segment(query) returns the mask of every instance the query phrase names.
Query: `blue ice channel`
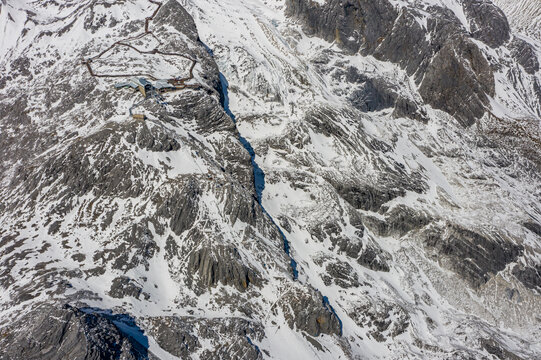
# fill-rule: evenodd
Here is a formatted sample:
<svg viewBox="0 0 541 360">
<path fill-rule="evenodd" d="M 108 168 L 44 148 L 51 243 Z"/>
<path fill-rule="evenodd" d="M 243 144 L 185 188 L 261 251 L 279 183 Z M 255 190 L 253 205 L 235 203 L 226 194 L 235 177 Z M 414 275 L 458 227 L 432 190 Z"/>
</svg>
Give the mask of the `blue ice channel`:
<svg viewBox="0 0 541 360">
<path fill-rule="evenodd" d="M 297 280 L 298 276 L 297 264 L 290 254 L 290 244 L 282 230 L 276 223 L 270 214 L 265 209 L 262 204 L 262 194 L 265 187 L 265 175 L 263 171 L 255 161 L 256 155 L 254 149 L 246 138 L 239 134 L 239 139 L 241 143 L 248 152 L 250 156 L 254 174 L 254 184 L 256 193 L 257 201 L 261 208 L 278 230 L 283 241 L 283 248 L 285 252 L 290 259 L 290 266 L 292 270 L 294 279 Z M 225 77 L 221 72 L 219 75 L 221 86 L 221 100 L 223 108 L 227 115 L 236 123 L 235 115 L 231 111 L 229 105 L 228 89 L 229 85 Z"/>
</svg>

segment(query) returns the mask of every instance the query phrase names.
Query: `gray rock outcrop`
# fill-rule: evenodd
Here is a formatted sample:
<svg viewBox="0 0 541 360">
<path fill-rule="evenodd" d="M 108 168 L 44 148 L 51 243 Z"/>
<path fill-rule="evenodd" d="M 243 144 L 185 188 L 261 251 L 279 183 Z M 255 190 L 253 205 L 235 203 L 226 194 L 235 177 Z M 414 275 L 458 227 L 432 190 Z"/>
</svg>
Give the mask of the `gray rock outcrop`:
<svg viewBox="0 0 541 360">
<path fill-rule="evenodd" d="M 449 9 L 433 6 L 425 9 L 435 16 L 428 19 L 426 28 L 421 26 L 416 19 L 419 15 L 418 11 L 412 7 L 402 7 L 399 13 L 387 0 L 367 1 L 329 1 L 321 5 L 313 5 L 313 2 L 305 0 L 293 0 L 287 2 L 287 14 L 299 20 L 307 33 L 321 37 L 330 42 L 334 41 L 347 51 L 353 53 L 359 52 L 364 55 L 373 55 L 379 59 L 397 63 L 416 79 L 422 98 L 429 104 L 454 116 L 465 126 L 469 126 L 483 115 L 488 105 L 488 96 L 494 96 L 494 79 L 489 64 L 482 53 L 470 38 L 478 39 L 493 47 L 498 47 L 510 39 L 509 26 L 503 12 L 486 0 L 464 1 L 464 8 L 471 21 L 472 34 L 466 33 L 457 17 Z M 365 109 L 378 108 L 372 104 L 379 103 L 381 107 L 390 101 L 377 92 L 365 90 L 361 93 L 357 89 L 352 95 L 352 101 Z"/>
<path fill-rule="evenodd" d="M 504 270 L 506 266 L 516 260 L 523 253 L 524 247 L 517 244 L 498 235 L 488 236 L 454 225 L 448 224 L 446 228 L 437 228 L 427 229 L 424 235 L 424 245 L 434 251 L 433 256 L 439 259 L 444 265 L 457 273 L 467 281 L 474 287 L 479 287 L 486 283 L 489 279 L 500 271 Z"/>
<path fill-rule="evenodd" d="M 138 360 L 148 359 L 148 341 L 143 333 L 131 318 L 125 315 L 114 315 L 94 309 L 80 309 L 67 305 L 62 307 L 50 306 L 45 305 L 28 313 L 18 321 L 10 324 L 2 329 L 0 340 L 3 349 L 0 355 L 0 359 L 5 360 L 34 359 L 49 360 L 88 359 L 86 360 L 115 359 Z M 19 327 L 24 327 L 26 331 L 20 332 Z"/>
</svg>

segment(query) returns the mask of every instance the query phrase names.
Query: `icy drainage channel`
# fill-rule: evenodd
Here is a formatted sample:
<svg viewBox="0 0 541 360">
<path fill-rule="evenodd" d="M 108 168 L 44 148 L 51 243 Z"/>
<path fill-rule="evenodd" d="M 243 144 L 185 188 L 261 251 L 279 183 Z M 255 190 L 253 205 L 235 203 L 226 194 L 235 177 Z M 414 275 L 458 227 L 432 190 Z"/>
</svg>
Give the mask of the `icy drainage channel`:
<svg viewBox="0 0 541 360">
<path fill-rule="evenodd" d="M 298 277 L 297 263 L 290 254 L 290 244 L 285 235 L 269 213 L 265 209 L 262 204 L 262 195 L 265 185 L 265 174 L 256 162 L 255 159 L 255 152 L 253 148 L 246 138 L 239 134 L 239 138 L 241 143 L 248 152 L 250 156 L 254 174 L 254 182 L 256 193 L 258 203 L 263 211 L 277 228 L 283 241 L 283 247 L 285 252 L 290 259 L 290 266 L 292 270 L 295 281 Z M 222 73 L 219 74 L 220 80 L 223 104 L 222 105 L 225 111 L 236 124 L 236 118 L 229 108 L 228 87 L 228 82 Z M 212 52 L 208 52 L 212 55 Z"/>
<path fill-rule="evenodd" d="M 292 270 L 294 280 L 297 280 L 298 276 L 297 264 L 290 253 L 290 244 L 282 230 L 276 223 L 271 215 L 267 212 L 262 204 L 262 195 L 265 185 L 265 174 L 256 162 L 255 159 L 255 152 L 248 140 L 239 134 L 240 141 L 247 151 L 249 152 L 254 173 L 254 183 L 256 192 L 257 200 L 261 208 L 278 230 L 283 241 L 284 251 L 290 259 L 290 266 Z M 228 87 L 228 83 L 223 74 L 219 73 L 223 103 L 222 106 L 229 117 L 236 123 L 236 118 L 229 108 Z M 330 303 L 327 296 L 322 296 L 322 301 L 324 306 L 335 315 L 339 322 L 340 326 L 340 335 L 343 335 L 343 325 L 342 321 Z M 251 340 L 248 337 L 248 340 L 251 344 Z"/>
</svg>

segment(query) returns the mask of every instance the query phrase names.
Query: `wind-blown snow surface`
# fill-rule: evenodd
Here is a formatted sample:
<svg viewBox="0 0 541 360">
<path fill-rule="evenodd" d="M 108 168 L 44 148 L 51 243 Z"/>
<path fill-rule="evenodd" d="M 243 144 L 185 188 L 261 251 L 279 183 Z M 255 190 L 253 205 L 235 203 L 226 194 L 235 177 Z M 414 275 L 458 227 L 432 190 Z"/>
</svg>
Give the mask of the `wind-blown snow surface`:
<svg viewBox="0 0 541 360">
<path fill-rule="evenodd" d="M 463 127 L 450 115 L 424 104 L 415 79 L 394 63 L 346 52 L 337 44 L 306 35 L 298 23 L 285 15 L 285 2 L 276 0 L 187 0 L 166 2 L 150 26 L 159 41 L 142 45 L 184 53 L 197 61 L 192 82 L 202 87 L 165 95 L 166 108 L 147 100 L 142 107 L 148 119 L 142 123 L 127 116 L 130 104 L 142 100 L 139 93 L 113 89 L 114 78 L 93 78 L 80 62 L 108 48 L 113 42 L 138 34 L 157 5 L 146 0 L 110 1 L 1 2 L 0 37 L 0 78 L 0 169 L 5 173 L 0 194 L 0 341 L 9 359 L 17 358 L 16 343 L 45 332 L 36 313 L 44 305 L 68 304 L 82 308 L 84 314 L 118 314 L 113 323 L 157 358 L 335 359 L 490 358 L 495 353 L 531 358 L 541 357 L 540 298 L 535 272 L 541 261 L 541 242 L 535 225 L 541 223 L 540 188 L 537 148 L 528 153 L 516 143 L 538 146 L 539 99 L 533 95 L 540 70 L 530 73 L 514 60 L 506 45 L 494 49 L 476 42 L 495 69 L 495 89 L 487 113 L 471 127 Z M 387 84 L 411 104 L 421 104 L 422 117 L 415 120 L 394 114 L 392 105 L 365 111 L 356 106 L 352 94 L 362 86 L 349 78 L 373 79 Z M 134 71 L 149 71 L 186 76 L 188 63 L 168 63 L 164 70 L 134 54 L 115 54 L 110 63 L 94 64 L 106 72 L 121 64 Z M 424 28 L 429 21 L 426 6 L 447 6 L 466 30 L 471 25 L 458 0 L 420 0 L 417 20 Z M 414 2 L 392 1 L 397 10 Z M 194 17 L 196 30 L 179 3 Z M 332 0 L 318 0 L 312 6 L 324 6 Z M 263 173 L 254 178 L 255 164 Z"/>
<path fill-rule="evenodd" d="M 503 10 L 515 30 L 525 35 L 533 37 L 538 41 L 541 41 L 541 2 L 538 0 L 493 0 L 493 2 Z"/>
</svg>

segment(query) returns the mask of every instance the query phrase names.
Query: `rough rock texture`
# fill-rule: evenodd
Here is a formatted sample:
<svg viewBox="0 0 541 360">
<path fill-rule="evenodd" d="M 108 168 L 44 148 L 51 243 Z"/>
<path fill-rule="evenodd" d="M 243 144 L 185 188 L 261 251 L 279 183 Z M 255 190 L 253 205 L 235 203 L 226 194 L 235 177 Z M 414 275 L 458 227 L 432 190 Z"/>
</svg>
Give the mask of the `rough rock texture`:
<svg viewBox="0 0 541 360">
<path fill-rule="evenodd" d="M 470 32 L 474 39 L 478 39 L 490 46 L 496 48 L 502 45 L 510 39 L 510 28 L 507 20 L 503 12 L 489 0 L 472 0 L 470 1 L 461 1 L 465 14 L 469 20 Z"/>
<path fill-rule="evenodd" d="M 512 352 L 507 350 L 494 341 L 490 339 L 481 339 L 481 345 L 488 353 L 501 360 L 523 360 L 523 358 L 517 355 Z"/>
<path fill-rule="evenodd" d="M 514 267 L 512 272 L 514 276 L 518 278 L 527 288 L 534 289 L 540 292 L 541 288 L 541 266 L 538 264 L 533 267 L 524 267 L 517 265 Z"/>
<path fill-rule="evenodd" d="M 288 293 L 283 296 L 280 304 L 285 315 L 285 319 L 290 327 L 306 333 L 311 336 L 316 337 L 322 334 L 331 334 L 342 335 L 342 330 L 341 323 L 331 307 L 321 295 L 316 293 L 308 294 L 299 291 L 293 287 Z"/>
<path fill-rule="evenodd" d="M 236 249 L 229 247 L 221 247 L 213 249 L 204 248 L 190 254 L 188 264 L 188 285 L 197 288 L 203 288 L 216 285 L 220 283 L 234 286 L 240 290 L 244 290 L 251 285 L 257 285 L 262 281 L 258 279 L 259 275 L 254 271 L 243 265 L 240 255 Z M 191 280 L 196 276 L 198 280 Z"/>
<path fill-rule="evenodd" d="M 383 204 L 395 198 L 404 194 L 404 190 L 386 189 L 382 190 L 369 185 L 362 188 L 355 186 L 344 187 L 340 184 L 337 189 L 337 192 L 349 203 L 356 208 L 365 210 L 378 211 Z"/>
<path fill-rule="evenodd" d="M 457 38 L 456 40 L 446 43 L 434 57 L 431 63 L 428 67 L 420 88 L 421 95 L 429 104 L 454 116 L 465 126 L 470 126 L 485 113 L 488 102 L 488 96 L 494 96 L 494 76 L 484 56 L 475 44 L 465 38 Z"/>
<path fill-rule="evenodd" d="M 263 355 L 258 347 L 252 341 L 261 341 L 264 335 L 263 329 L 257 324 L 241 318 L 226 318 L 206 319 L 199 321 L 191 317 L 161 317 L 159 318 L 151 318 L 146 320 L 152 327 L 151 333 L 162 348 L 172 355 L 181 358 L 189 357 L 193 352 L 202 348 L 203 343 L 213 345 L 204 349 L 203 356 L 207 358 L 234 359 L 240 358 L 245 359 L 262 359 Z"/>
<path fill-rule="evenodd" d="M 387 33 L 392 29 L 393 23 L 398 14 L 392 5 L 387 1 L 346 1 L 342 2 L 334 1 L 327 2 L 323 5 L 316 5 L 308 1 L 300 0 L 287 1 L 287 15 L 302 17 L 304 27 L 308 33 L 322 37 L 330 42 L 335 41 L 341 45 L 350 52 L 354 53 L 360 50 L 368 54 L 373 52 L 379 43 L 382 35 Z M 362 37 L 359 36 L 359 28 L 362 32 Z"/>
<path fill-rule="evenodd" d="M 425 9 L 436 16 L 428 19 L 427 25 L 423 27 L 417 20 L 420 14 L 416 8 L 402 7 L 398 13 L 388 0 L 368 1 L 329 1 L 322 5 L 313 5 L 312 1 L 298 0 L 287 1 L 287 13 L 300 20 L 305 30 L 310 34 L 318 35 L 329 41 L 335 41 L 348 52 L 375 55 L 378 59 L 391 61 L 400 65 L 420 83 L 420 93 L 425 102 L 454 116 L 465 126 L 471 125 L 484 114 L 488 104 L 488 96 L 494 96 L 494 84 L 493 75 L 488 63 L 476 45 L 470 41 L 469 36 L 478 39 L 493 47 L 500 46 L 510 38 L 509 24 L 501 11 L 487 0 L 464 1 L 464 10 L 470 20 L 471 33 L 467 34 L 461 29 L 459 19 L 448 9 L 433 6 Z M 352 92 L 352 103 L 364 110 L 379 109 L 373 103 L 379 103 L 383 106 L 390 101 L 368 85 L 363 89 Z"/>
<path fill-rule="evenodd" d="M 116 298 L 122 298 L 130 296 L 139 299 L 142 293 L 141 287 L 135 284 L 127 277 L 118 277 L 113 279 L 109 293 L 110 296 Z M 148 293 L 143 295 L 148 298 Z"/>
<path fill-rule="evenodd" d="M 369 329 L 369 335 L 379 342 L 385 341 L 388 337 L 393 338 L 401 334 L 403 334 L 410 325 L 410 318 L 404 309 L 397 305 L 383 303 L 379 304 L 362 303 L 355 307 L 354 311 L 351 315 L 354 320 L 361 325 Z"/>
<path fill-rule="evenodd" d="M 432 248 L 435 253 L 437 258 L 443 261 L 452 270 L 458 273 L 473 285 L 477 287 L 486 283 L 489 278 L 500 271 L 504 270 L 506 266 L 516 260 L 523 252 L 523 247 L 512 242 L 498 235 L 489 237 L 469 230 L 457 227 L 449 224 L 445 229 L 428 229 L 426 233 L 424 242 L 427 247 Z"/>
<path fill-rule="evenodd" d="M 523 222 L 523 226 L 533 233 L 540 237 L 541 237 L 541 224 L 532 221 L 528 221 L 524 223 Z"/>
<path fill-rule="evenodd" d="M 372 216 L 367 216 L 363 218 L 363 223 L 371 229 L 375 233 L 380 236 L 394 236 L 401 237 L 414 230 L 419 230 L 432 222 L 431 217 L 424 213 L 402 205 L 399 205 L 388 211 L 384 220 L 381 220 Z"/>
<path fill-rule="evenodd" d="M 539 61 L 535 53 L 534 47 L 529 43 L 522 39 L 515 37 L 510 44 L 513 56 L 516 60 L 525 70 L 529 74 L 534 74 L 539 70 L 540 66 Z"/>
<path fill-rule="evenodd" d="M 0 358 L 5 360 L 28 359 L 87 359 L 91 360 L 106 359 L 124 359 L 129 360 L 148 359 L 148 341 L 129 316 L 111 315 L 98 309 L 79 309 L 66 305 L 62 307 L 50 306 L 43 306 L 26 315 L 2 330 L 2 336 L 0 340 L 3 349 Z"/>
</svg>

